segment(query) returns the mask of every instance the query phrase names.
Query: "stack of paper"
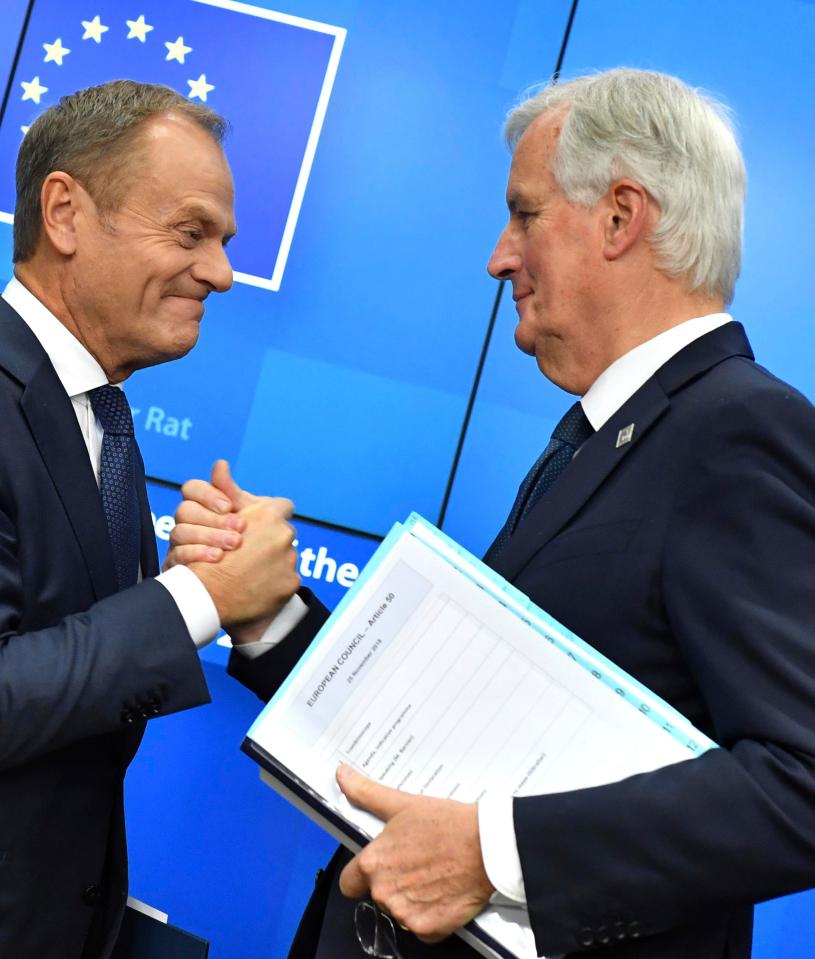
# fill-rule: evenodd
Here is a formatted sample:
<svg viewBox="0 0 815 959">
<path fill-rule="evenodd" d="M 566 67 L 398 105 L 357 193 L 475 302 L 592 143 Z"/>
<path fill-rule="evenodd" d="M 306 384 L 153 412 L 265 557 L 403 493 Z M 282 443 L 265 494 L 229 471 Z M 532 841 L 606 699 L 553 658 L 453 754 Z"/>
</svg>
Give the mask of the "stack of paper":
<svg viewBox="0 0 815 959">
<path fill-rule="evenodd" d="M 340 761 L 385 784 L 414 793 L 473 802 L 489 793 L 517 796 L 565 791 L 609 782 L 696 756 L 715 745 L 675 710 L 534 605 L 521 593 L 419 516 L 413 513 L 405 524 L 396 525 L 286 681 L 249 730 L 243 748 L 268 771 L 264 778 L 353 850 L 383 829 L 381 821 L 346 802 L 333 779 Z M 527 914 L 523 908 L 491 906 L 460 934 L 486 953 L 532 959 L 536 954 Z"/>
</svg>

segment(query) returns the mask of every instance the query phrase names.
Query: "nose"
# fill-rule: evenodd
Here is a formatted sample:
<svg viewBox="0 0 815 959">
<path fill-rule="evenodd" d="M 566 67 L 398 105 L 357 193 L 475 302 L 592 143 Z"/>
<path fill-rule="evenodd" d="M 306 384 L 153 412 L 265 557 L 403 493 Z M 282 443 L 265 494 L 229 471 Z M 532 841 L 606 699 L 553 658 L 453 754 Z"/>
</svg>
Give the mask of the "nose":
<svg viewBox="0 0 815 959">
<path fill-rule="evenodd" d="M 233 283 L 233 271 L 225 248 L 218 240 L 214 239 L 207 246 L 206 250 L 201 249 L 201 254 L 193 269 L 193 274 L 196 280 L 206 285 L 214 292 L 224 292 L 230 289 Z"/>
<path fill-rule="evenodd" d="M 501 233 L 487 265 L 488 272 L 494 279 L 507 279 L 520 270 L 521 264 L 521 256 L 514 251 L 508 232 L 509 226 Z"/>
</svg>

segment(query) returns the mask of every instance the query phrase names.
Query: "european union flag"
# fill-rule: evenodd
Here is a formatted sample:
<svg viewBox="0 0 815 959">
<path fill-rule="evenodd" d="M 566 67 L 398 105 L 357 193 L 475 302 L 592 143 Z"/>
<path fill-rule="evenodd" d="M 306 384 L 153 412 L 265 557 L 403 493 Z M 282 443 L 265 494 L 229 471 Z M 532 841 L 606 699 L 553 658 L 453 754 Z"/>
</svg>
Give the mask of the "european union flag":
<svg viewBox="0 0 815 959">
<path fill-rule="evenodd" d="M 236 280 L 272 290 L 279 290 L 346 34 L 343 28 L 276 12 L 233 0 L 135 0 L 129 15 L 122 0 L 35 0 L 0 131 L 0 218 L 9 220 L 14 208 L 14 163 L 22 135 L 40 112 L 68 92 L 116 78 L 167 84 L 195 102 L 205 103 L 229 119 L 234 131 L 225 145 L 236 181 L 236 214 L 240 232 L 229 249 Z"/>
</svg>

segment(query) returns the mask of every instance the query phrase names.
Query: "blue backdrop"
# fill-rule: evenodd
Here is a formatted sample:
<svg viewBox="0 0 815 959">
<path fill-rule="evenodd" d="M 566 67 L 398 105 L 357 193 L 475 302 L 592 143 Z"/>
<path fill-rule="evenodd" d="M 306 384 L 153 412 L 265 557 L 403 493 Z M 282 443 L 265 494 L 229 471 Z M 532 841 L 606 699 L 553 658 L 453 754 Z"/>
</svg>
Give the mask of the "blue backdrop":
<svg viewBox="0 0 815 959">
<path fill-rule="evenodd" d="M 148 470 L 159 545 L 165 548 L 179 483 L 226 455 L 246 487 L 291 496 L 298 504 L 302 578 L 333 606 L 392 522 L 415 508 L 477 553 L 486 546 L 567 401 L 513 345 L 515 314 L 509 296 L 500 304 L 458 469 L 452 467 L 497 291 L 483 268 L 505 218 L 503 191 L 509 160 L 500 138 L 501 119 L 523 88 L 551 74 L 563 41 L 571 0 L 399 0 L 285 0 L 241 5 L 228 0 L 96 0 L 4 0 L 0 21 L 0 83 L 10 76 L 0 137 L 0 278 L 9 277 L 14 158 L 25 128 L 42 109 L 76 87 L 121 75 L 161 82 L 224 113 L 233 123 L 227 150 L 236 176 L 239 235 L 230 247 L 238 282 L 229 295 L 209 301 L 200 344 L 186 360 L 135 375 L 128 389 Z M 744 270 L 733 311 L 747 326 L 759 360 L 815 397 L 815 329 L 810 320 L 808 276 L 815 205 L 812 186 L 815 6 L 811 1 L 580 0 L 563 66 L 566 75 L 622 64 L 667 70 L 724 97 L 734 108 L 750 173 Z M 256 769 L 237 749 L 260 704 L 223 674 L 228 648 L 216 643 L 204 653 L 214 705 L 153 723 L 128 778 L 133 894 L 169 912 L 171 919 L 213 939 L 213 958 L 282 957 L 330 841 L 257 781 Z M 815 897 L 807 893 L 765 905 L 758 912 L 755 959 L 808 958 Z"/>
</svg>

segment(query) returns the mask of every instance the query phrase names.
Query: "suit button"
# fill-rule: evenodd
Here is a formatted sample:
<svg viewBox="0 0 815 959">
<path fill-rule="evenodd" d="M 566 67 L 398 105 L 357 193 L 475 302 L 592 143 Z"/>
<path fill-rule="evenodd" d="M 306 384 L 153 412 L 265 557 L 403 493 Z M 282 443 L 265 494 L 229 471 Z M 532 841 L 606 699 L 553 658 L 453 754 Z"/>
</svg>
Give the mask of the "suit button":
<svg viewBox="0 0 815 959">
<path fill-rule="evenodd" d="M 124 725 L 132 725 L 135 720 L 134 716 L 131 710 L 125 708 L 122 712 L 120 717 L 121 721 Z"/>
<path fill-rule="evenodd" d="M 578 942 L 582 947 L 589 948 L 595 944 L 595 938 L 593 930 L 589 927 L 585 927 L 578 933 Z"/>
<path fill-rule="evenodd" d="M 611 936 L 609 928 L 603 924 L 597 928 L 596 937 L 598 942 L 603 945 L 608 944 L 611 940 Z"/>
<path fill-rule="evenodd" d="M 620 921 L 614 923 L 613 929 L 614 939 L 621 941 L 627 938 L 626 923 Z"/>
<path fill-rule="evenodd" d="M 149 706 L 148 712 L 148 718 L 157 717 L 160 713 L 159 707 L 155 702 Z"/>
<path fill-rule="evenodd" d="M 629 923 L 627 932 L 630 937 L 634 939 L 639 938 L 641 934 L 641 924 L 637 921 L 633 921 Z"/>
<path fill-rule="evenodd" d="M 102 894 L 101 887 L 97 884 L 90 884 L 84 891 L 82 894 L 82 900 L 86 905 L 95 906 L 101 900 Z"/>
</svg>

